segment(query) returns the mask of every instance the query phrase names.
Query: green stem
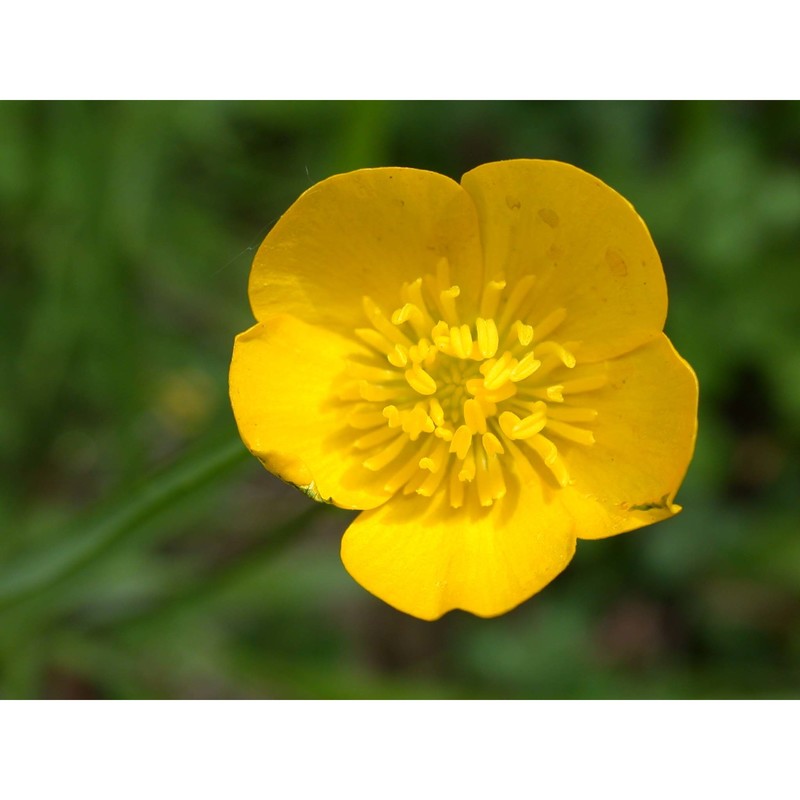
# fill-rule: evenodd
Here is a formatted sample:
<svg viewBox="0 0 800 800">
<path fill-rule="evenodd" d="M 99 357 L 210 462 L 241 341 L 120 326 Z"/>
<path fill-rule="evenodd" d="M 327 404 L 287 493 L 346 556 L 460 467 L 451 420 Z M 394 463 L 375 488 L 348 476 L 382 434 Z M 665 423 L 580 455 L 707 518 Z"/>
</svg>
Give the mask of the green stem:
<svg viewBox="0 0 800 800">
<path fill-rule="evenodd" d="M 56 546 L 22 555 L 0 570 L 0 611 L 46 591 L 84 569 L 119 542 L 126 540 L 146 523 L 179 501 L 205 488 L 208 484 L 229 473 L 247 460 L 248 454 L 241 441 L 228 435 L 224 439 L 185 453 L 176 461 L 157 472 L 139 486 L 120 495 L 67 530 Z"/>
<path fill-rule="evenodd" d="M 257 574 L 274 555 L 281 552 L 288 543 L 297 541 L 300 536 L 311 532 L 315 529 L 310 523 L 332 507 L 326 504 L 313 502 L 297 516 L 276 527 L 256 545 L 229 563 L 183 586 L 156 600 L 153 605 L 123 618 L 114 619 L 111 623 L 100 624 L 99 628 L 112 627 L 115 634 L 146 628 L 152 623 L 159 622 L 165 618 L 210 600 L 253 574 Z"/>
</svg>

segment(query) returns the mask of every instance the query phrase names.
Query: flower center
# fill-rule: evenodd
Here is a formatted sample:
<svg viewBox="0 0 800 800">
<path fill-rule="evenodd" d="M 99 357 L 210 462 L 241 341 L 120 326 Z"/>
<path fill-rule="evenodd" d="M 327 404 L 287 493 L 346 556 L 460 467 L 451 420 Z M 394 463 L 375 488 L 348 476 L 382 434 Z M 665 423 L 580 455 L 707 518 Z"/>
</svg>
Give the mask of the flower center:
<svg viewBox="0 0 800 800">
<path fill-rule="evenodd" d="M 559 307 L 530 326 L 534 276 L 524 276 L 512 287 L 501 279 L 488 281 L 483 290 L 477 315 L 467 322 L 456 308 L 461 289 L 450 282 L 448 260 L 441 258 L 435 272 L 402 286 L 400 307 L 388 314 L 366 295 L 362 303 L 370 325 L 355 332 L 370 348 L 373 357 L 351 362 L 339 396 L 353 403 L 347 422 L 359 432 L 353 446 L 364 454 L 363 466 L 386 477 L 385 490 L 430 496 L 442 488 L 455 508 L 463 505 L 468 491 L 476 492 L 479 503 L 486 507 L 505 496 L 511 475 L 525 482 L 550 477 L 559 488 L 568 485 L 570 477 L 559 447 L 569 444 L 592 445 L 595 437 L 586 426 L 596 420 L 597 411 L 574 402 L 574 396 L 600 388 L 607 381 L 604 373 L 576 378 L 569 375 L 577 363 L 569 344 L 562 344 L 552 338 L 568 314 Z"/>
</svg>

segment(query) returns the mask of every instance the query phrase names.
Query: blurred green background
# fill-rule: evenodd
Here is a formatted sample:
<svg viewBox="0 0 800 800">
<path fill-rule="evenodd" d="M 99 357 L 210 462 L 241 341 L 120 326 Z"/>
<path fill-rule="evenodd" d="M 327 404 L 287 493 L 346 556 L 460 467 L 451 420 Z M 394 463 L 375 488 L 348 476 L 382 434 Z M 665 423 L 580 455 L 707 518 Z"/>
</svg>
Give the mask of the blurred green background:
<svg viewBox="0 0 800 800">
<path fill-rule="evenodd" d="M 0 698 L 766 698 L 800 696 L 800 262 L 800 103 L 416 102 L 24 103 L 0 102 L 0 459 Z M 337 547 L 352 514 L 313 503 L 263 470 L 238 442 L 226 392 L 232 337 L 252 323 L 245 289 L 252 254 L 271 226 L 305 188 L 331 174 L 368 166 L 399 165 L 435 170 L 456 178 L 481 162 L 516 157 L 562 159 L 590 171 L 628 197 L 646 221 L 662 256 L 670 291 L 669 336 L 698 373 L 701 387 L 700 431 L 695 459 L 678 498 L 685 511 L 673 520 L 609 540 L 580 543 L 572 566 L 541 593 L 505 617 L 484 621 L 458 611 L 430 624 L 396 613 L 353 583 L 340 564 Z"/>
</svg>

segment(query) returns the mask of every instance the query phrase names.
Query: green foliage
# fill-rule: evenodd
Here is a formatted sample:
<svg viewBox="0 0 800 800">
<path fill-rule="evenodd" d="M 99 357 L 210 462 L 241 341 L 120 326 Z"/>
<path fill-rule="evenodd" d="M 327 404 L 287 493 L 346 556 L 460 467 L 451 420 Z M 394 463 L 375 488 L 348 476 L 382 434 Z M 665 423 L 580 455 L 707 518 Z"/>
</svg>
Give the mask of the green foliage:
<svg viewBox="0 0 800 800">
<path fill-rule="evenodd" d="M 800 103 L 62 103 L 0 103 L 0 364 L 0 697 L 796 697 L 800 691 L 800 522 L 796 499 L 800 429 Z M 251 323 L 245 290 L 250 259 L 269 227 L 305 188 L 333 173 L 370 166 L 403 164 L 459 176 L 479 163 L 516 156 L 566 160 L 596 174 L 631 200 L 650 227 L 664 263 L 670 290 L 669 335 L 700 376 L 701 406 L 697 455 L 678 499 L 685 511 L 675 519 L 613 540 L 580 543 L 575 561 L 548 589 L 504 618 L 486 621 L 455 613 L 432 625 L 396 613 L 352 583 L 338 560 L 338 541 L 351 516 L 317 504 L 273 478 L 239 448 L 227 400 L 227 371 L 233 336 Z M 195 453 L 209 435 L 223 439 Z"/>
</svg>

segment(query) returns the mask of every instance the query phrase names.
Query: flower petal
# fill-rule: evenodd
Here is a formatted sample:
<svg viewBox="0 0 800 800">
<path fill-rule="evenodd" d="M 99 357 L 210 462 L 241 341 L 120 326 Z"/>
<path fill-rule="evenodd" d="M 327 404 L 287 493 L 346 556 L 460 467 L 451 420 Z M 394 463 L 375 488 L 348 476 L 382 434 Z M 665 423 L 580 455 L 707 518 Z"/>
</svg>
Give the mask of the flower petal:
<svg viewBox="0 0 800 800">
<path fill-rule="evenodd" d="M 540 489 L 533 486 L 521 493 L 518 487 L 488 509 L 480 507 L 475 499 L 460 509 L 453 509 L 442 494 L 434 499 L 399 495 L 380 508 L 360 514 L 345 533 L 340 554 L 347 570 L 364 588 L 399 610 L 429 621 L 457 607 L 485 618 L 502 614 L 532 596 L 564 569 L 574 555 L 575 541 L 571 520 L 559 510 L 545 504 Z"/>
<path fill-rule="evenodd" d="M 514 160 L 485 164 L 463 175 L 462 184 L 478 207 L 487 279 L 503 274 L 511 285 L 527 274 L 536 275 L 535 300 L 529 322 L 534 326 L 557 308 L 566 308 L 569 314 L 559 328 L 559 341 L 582 341 L 580 352 L 582 361 L 605 359 L 623 353 L 647 341 L 663 328 L 668 303 L 663 269 L 647 228 L 628 201 L 598 179 L 570 165 L 554 161 Z"/>
<path fill-rule="evenodd" d="M 558 493 L 558 500 L 574 518 L 579 539 L 601 538 L 637 528 L 671 516 L 681 509 L 672 502 L 686 472 L 694 449 L 697 426 L 698 385 L 694 372 L 677 353 L 663 333 L 658 339 L 606 364 L 610 383 L 597 393 L 581 395 L 581 399 L 599 413 L 592 428 L 596 443 L 590 447 L 559 441 L 559 448 L 568 466 L 573 483 Z"/>
<path fill-rule="evenodd" d="M 363 323 L 362 295 L 368 295 L 389 314 L 399 306 L 402 282 L 411 282 L 426 273 L 435 273 L 441 258 L 447 259 L 453 281 L 461 287 L 460 303 L 475 305 L 482 282 L 482 262 L 476 209 L 466 192 L 450 178 L 432 172 L 403 168 L 364 169 L 331 177 L 310 188 L 284 214 L 261 245 L 254 260 L 249 283 L 250 300 L 256 318 L 261 321 L 276 313 L 289 313 L 316 325 L 331 326 L 348 335 Z"/>
<path fill-rule="evenodd" d="M 258 324 L 236 337 L 230 373 L 230 395 L 235 417 L 244 443 L 262 462 L 265 467 L 287 481 L 297 485 L 317 500 L 329 500 L 342 507 L 363 509 L 378 506 L 390 496 L 382 487 L 383 482 L 362 466 L 363 455 L 359 456 L 352 449 L 353 430 L 345 423 L 341 402 L 337 401 L 334 386 L 349 356 L 364 352 L 357 343 L 321 328 L 316 328 L 288 316 L 279 316 Z"/>
</svg>

